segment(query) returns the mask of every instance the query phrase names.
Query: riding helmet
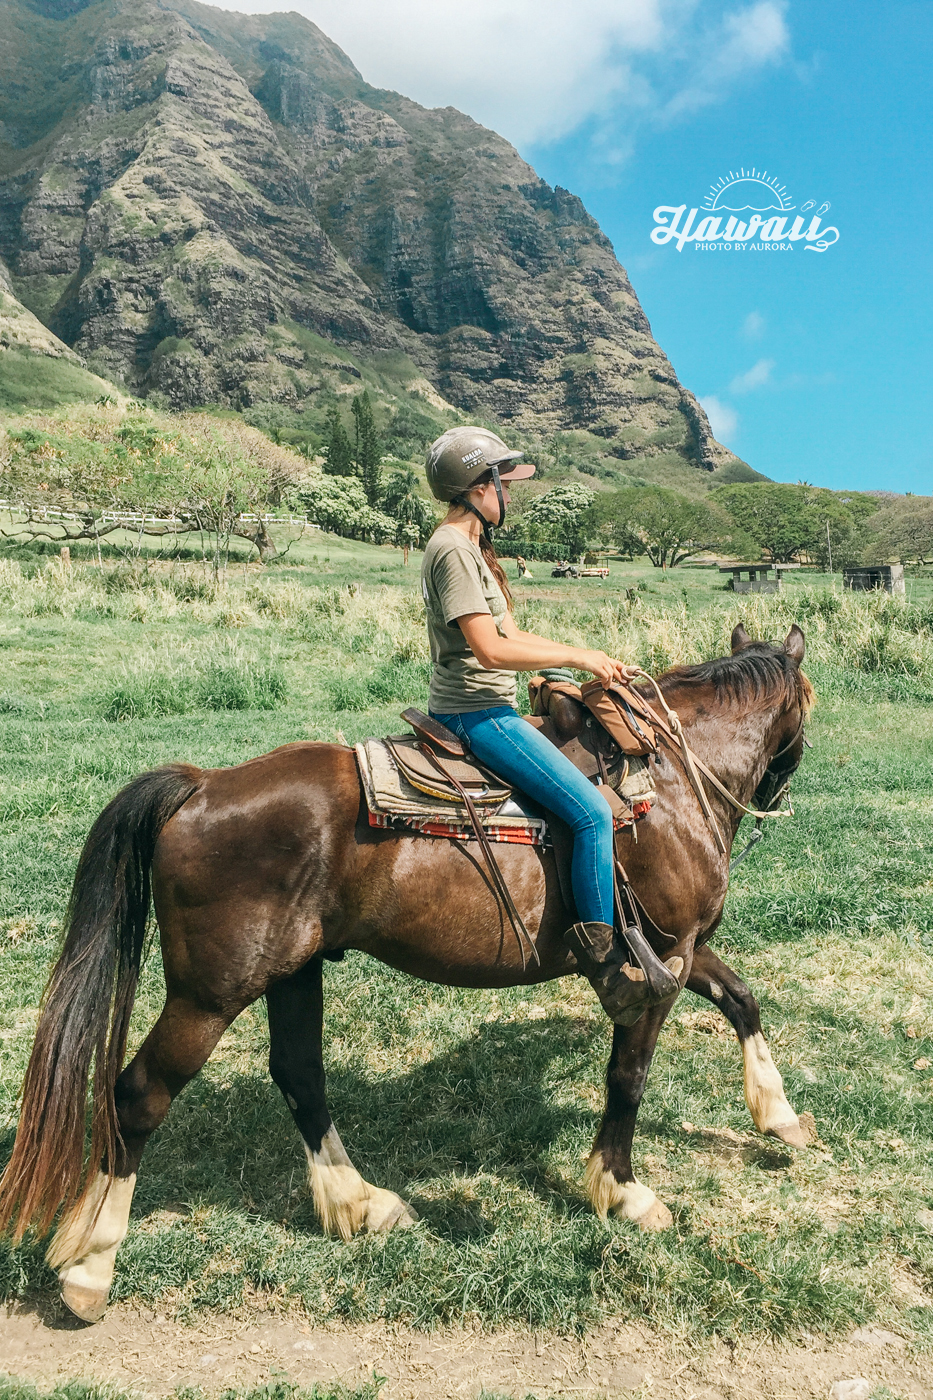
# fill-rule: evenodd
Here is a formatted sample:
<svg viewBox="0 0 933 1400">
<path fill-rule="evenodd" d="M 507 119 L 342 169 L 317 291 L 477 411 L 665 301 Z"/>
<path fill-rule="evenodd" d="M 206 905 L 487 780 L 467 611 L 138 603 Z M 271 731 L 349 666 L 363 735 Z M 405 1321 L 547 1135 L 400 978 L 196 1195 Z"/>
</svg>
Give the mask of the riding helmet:
<svg viewBox="0 0 933 1400">
<path fill-rule="evenodd" d="M 426 464 L 427 482 L 433 496 L 440 501 L 452 501 L 476 485 L 492 467 L 500 468 L 498 475 L 501 480 L 515 480 L 529 478 L 535 471 L 534 465 L 520 462 L 523 453 L 509 450 L 506 444 L 494 432 L 474 426 L 463 426 L 448 429 L 428 449 Z M 508 465 L 513 462 L 520 463 L 513 468 Z"/>
</svg>

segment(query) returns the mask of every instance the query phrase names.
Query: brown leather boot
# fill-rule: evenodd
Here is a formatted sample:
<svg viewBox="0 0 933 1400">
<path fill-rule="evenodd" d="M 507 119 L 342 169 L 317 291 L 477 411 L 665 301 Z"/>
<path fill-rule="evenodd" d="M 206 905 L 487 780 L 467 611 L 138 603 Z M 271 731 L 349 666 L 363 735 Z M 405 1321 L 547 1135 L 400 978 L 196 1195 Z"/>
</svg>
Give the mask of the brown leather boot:
<svg viewBox="0 0 933 1400">
<path fill-rule="evenodd" d="M 625 961 L 612 926 L 598 922 L 575 923 L 563 936 L 563 941 L 573 953 L 583 973 L 591 983 L 606 1013 L 615 1024 L 632 1025 L 652 1006 L 672 995 L 677 988 L 677 980 L 683 968 L 683 960 L 677 956 L 661 965 L 669 976 L 661 979 L 661 987 L 652 989 L 642 970 Z"/>
</svg>

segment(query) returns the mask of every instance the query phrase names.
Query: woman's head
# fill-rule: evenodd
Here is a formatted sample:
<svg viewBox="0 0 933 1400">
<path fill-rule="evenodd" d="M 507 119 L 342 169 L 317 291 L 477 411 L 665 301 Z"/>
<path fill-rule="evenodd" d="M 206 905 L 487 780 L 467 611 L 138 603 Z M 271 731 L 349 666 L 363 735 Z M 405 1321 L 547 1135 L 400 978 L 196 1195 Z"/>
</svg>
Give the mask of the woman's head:
<svg viewBox="0 0 933 1400">
<path fill-rule="evenodd" d="M 448 430 L 430 446 L 427 454 L 426 471 L 429 488 L 436 499 L 449 502 L 451 521 L 471 514 L 480 521 L 479 549 L 511 608 L 512 600 L 506 577 L 493 546 L 490 527 L 502 525 L 509 500 L 508 481 L 529 478 L 535 471 L 534 465 L 521 462 L 521 453 L 509 450 L 501 438 L 488 430 L 476 427 L 461 427 Z"/>
<path fill-rule="evenodd" d="M 505 480 L 528 479 L 536 470 L 532 464 L 521 462 L 521 453 L 510 449 L 495 433 L 482 428 L 465 426 L 447 430 L 429 448 L 426 461 L 426 472 L 429 488 L 436 499 L 449 502 L 466 501 L 474 508 L 479 509 L 473 498 L 478 488 L 485 503 L 490 485 L 498 508 L 500 491 Z M 501 524 L 501 509 L 489 510 L 488 516 L 484 508 L 483 517 L 493 524 Z"/>
<path fill-rule="evenodd" d="M 488 523 L 495 526 L 501 523 L 499 519 L 500 511 L 499 499 L 491 471 L 488 471 L 473 487 L 451 502 L 452 509 L 465 509 L 464 501 L 473 506 Z M 505 508 L 510 504 L 509 479 L 500 474 L 500 488 Z"/>
</svg>

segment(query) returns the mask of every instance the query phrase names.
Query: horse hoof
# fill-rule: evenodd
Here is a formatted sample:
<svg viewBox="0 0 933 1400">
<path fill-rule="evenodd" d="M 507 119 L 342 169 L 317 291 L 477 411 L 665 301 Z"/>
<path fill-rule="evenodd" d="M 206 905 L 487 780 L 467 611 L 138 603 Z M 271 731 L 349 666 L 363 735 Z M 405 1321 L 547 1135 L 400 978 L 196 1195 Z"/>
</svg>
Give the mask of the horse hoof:
<svg viewBox="0 0 933 1400">
<path fill-rule="evenodd" d="M 673 1216 L 669 1209 L 659 1200 L 655 1200 L 644 1214 L 637 1219 L 636 1223 L 641 1230 L 647 1232 L 659 1232 L 670 1228 L 673 1224 Z"/>
<path fill-rule="evenodd" d="M 415 1224 L 419 1217 L 414 1209 L 395 1193 L 381 1188 L 371 1188 L 371 1193 L 367 1206 L 365 1221 L 365 1229 L 369 1232 L 386 1232 L 395 1228 L 408 1228 Z"/>
<path fill-rule="evenodd" d="M 99 1290 L 66 1283 L 61 1290 L 61 1298 L 66 1307 L 80 1320 L 89 1324 L 99 1322 L 106 1313 L 109 1294 L 107 1290 Z"/>
<path fill-rule="evenodd" d="M 815 1124 L 811 1114 L 804 1114 L 788 1123 L 777 1126 L 769 1130 L 767 1135 L 778 1139 L 789 1146 L 800 1149 L 808 1147 L 816 1138 Z"/>
</svg>

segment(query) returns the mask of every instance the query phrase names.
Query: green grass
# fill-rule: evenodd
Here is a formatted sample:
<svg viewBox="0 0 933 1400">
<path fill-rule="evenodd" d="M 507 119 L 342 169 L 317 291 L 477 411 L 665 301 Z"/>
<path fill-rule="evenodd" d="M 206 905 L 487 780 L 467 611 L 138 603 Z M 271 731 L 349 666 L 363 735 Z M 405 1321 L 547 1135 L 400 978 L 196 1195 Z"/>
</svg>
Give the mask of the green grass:
<svg viewBox="0 0 933 1400">
<path fill-rule="evenodd" d="M 933 934 L 933 674 L 928 596 L 911 607 L 834 596 L 811 581 L 779 599 L 741 600 L 711 587 L 707 575 L 663 580 L 633 567 L 602 585 L 538 585 L 521 593 L 520 620 L 568 639 L 595 641 L 656 666 L 721 653 L 739 616 L 760 634 L 781 636 L 795 617 L 806 627 L 819 699 L 809 734 L 815 743 L 795 784 L 796 821 L 778 824 L 735 877 L 716 946 L 753 985 L 791 1103 L 815 1115 L 822 1145 L 801 1155 L 754 1136 L 743 1100 L 739 1049 L 713 1009 L 685 994 L 662 1035 L 639 1121 L 635 1169 L 675 1211 L 675 1229 L 657 1237 L 594 1219 L 581 1190 L 582 1167 L 600 1117 L 609 1030 L 587 985 L 575 979 L 532 990 L 470 991 L 423 985 L 357 954 L 326 968 L 329 1099 L 336 1123 L 360 1171 L 414 1201 L 422 1222 L 409 1232 L 342 1243 L 322 1238 L 304 1187 L 303 1153 L 285 1106 L 266 1073 L 267 1027 L 262 1002 L 241 1016 L 148 1147 L 113 1292 L 193 1319 L 202 1308 L 299 1308 L 316 1320 L 398 1319 L 423 1327 L 468 1320 L 581 1330 L 606 1315 L 635 1319 L 682 1334 L 837 1331 L 870 1319 L 930 1339 L 933 1239 L 916 1214 L 933 1206 L 933 1067 Z M 12 1142 L 15 1100 L 77 855 L 90 823 L 117 788 L 142 769 L 179 757 L 208 766 L 238 762 L 295 738 L 394 732 L 404 703 L 425 703 L 426 653 L 415 569 L 403 570 L 397 552 L 325 540 L 314 563 L 232 575 L 219 591 L 197 565 L 153 567 L 147 578 L 77 566 L 65 579 L 55 564 L 0 569 L 0 648 L 5 663 L 0 728 L 0 1157 Z M 207 698 L 170 708 L 218 665 L 239 677 L 269 675 L 277 707 L 213 708 Z M 0 1295 L 16 1297 L 54 1286 L 35 1241 L 19 1252 L 0 1244 Z M 157 957 L 145 972 L 132 1031 L 137 1043 L 159 1010 L 163 986 Z M 133 693 L 120 722 L 109 719 L 116 695 Z M 732 1129 L 742 1141 L 704 1136 L 705 1128 Z"/>
<path fill-rule="evenodd" d="M 302 1387 L 283 1380 L 271 1381 L 265 1385 L 252 1388 L 228 1388 L 219 1393 L 218 1400 L 379 1400 L 380 1381 L 375 1377 L 372 1382 L 356 1387 L 347 1387 L 341 1384 L 315 1384 L 310 1387 Z M 0 1376 L 0 1400 L 136 1400 L 135 1394 L 109 1382 L 65 1381 L 44 1388 L 30 1381 L 10 1376 Z M 181 1388 L 172 1393 L 175 1400 L 203 1400 L 205 1393 L 201 1388 Z"/>
<path fill-rule="evenodd" d="M 115 722 L 157 716 L 180 715 L 202 710 L 226 711 L 279 709 L 286 701 L 287 684 L 280 667 L 273 661 L 259 661 L 236 652 L 214 660 L 187 658 L 180 662 L 174 658 L 146 657 L 144 661 L 124 670 L 124 674 L 102 698 L 102 711 L 105 719 Z"/>
<path fill-rule="evenodd" d="M 0 349 L 0 413 L 47 411 L 69 403 L 94 402 L 102 395 L 118 393 L 113 386 L 81 366 L 65 359 L 32 353 L 24 349 Z"/>
</svg>

